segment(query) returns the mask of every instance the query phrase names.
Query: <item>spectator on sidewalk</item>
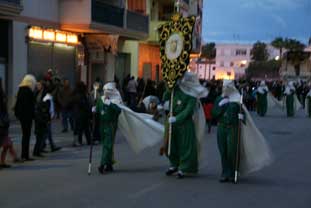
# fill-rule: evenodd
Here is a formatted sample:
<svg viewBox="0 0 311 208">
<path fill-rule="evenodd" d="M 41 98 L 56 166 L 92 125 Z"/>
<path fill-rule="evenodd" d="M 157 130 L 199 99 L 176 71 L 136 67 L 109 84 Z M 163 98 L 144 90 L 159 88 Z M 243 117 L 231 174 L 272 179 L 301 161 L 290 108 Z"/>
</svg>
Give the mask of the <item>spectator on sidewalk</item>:
<svg viewBox="0 0 311 208">
<path fill-rule="evenodd" d="M 19 90 L 18 90 L 16 103 L 14 109 L 15 115 L 20 122 L 21 123 L 22 131 L 22 149 L 21 156 L 22 160 L 28 161 L 32 161 L 33 159 L 29 157 L 29 150 L 31 133 L 32 125 L 32 121 L 34 117 L 35 100 L 34 95 L 34 91 L 36 84 L 36 80 L 34 76 L 29 74 L 24 77 L 24 78 L 19 86 Z"/>
<path fill-rule="evenodd" d="M 17 158 L 17 155 L 15 149 L 14 151 L 13 143 L 10 137 L 9 136 L 9 128 L 10 124 L 8 112 L 7 107 L 7 99 L 4 92 L 2 88 L 2 81 L 0 78 L 0 147 L 2 147 L 1 159 L 0 164 L 0 168 L 7 168 L 12 167 L 6 163 L 7 150 L 10 153 L 13 160 L 13 162 L 18 162 L 21 160 Z"/>
<path fill-rule="evenodd" d="M 42 152 L 44 147 L 48 132 L 48 124 L 50 121 L 49 106 L 47 102 L 43 102 L 43 98 L 44 98 L 46 94 L 44 82 L 43 80 L 37 83 L 37 90 L 35 94 L 36 103 L 35 112 L 35 119 L 34 117 L 35 123 L 35 129 L 36 141 L 33 152 L 33 156 L 38 157 L 43 157 Z"/>
<path fill-rule="evenodd" d="M 70 85 L 70 83 L 68 79 L 65 79 L 63 82 L 63 87 L 58 94 L 57 100 L 60 105 L 62 118 L 62 122 L 63 128 L 62 132 L 64 133 L 68 131 L 68 120 L 72 131 L 73 130 L 73 126 L 72 109 L 72 91 Z"/>
<path fill-rule="evenodd" d="M 91 103 L 87 92 L 87 88 L 85 84 L 82 82 L 78 82 L 74 91 L 73 96 L 73 106 L 74 124 L 75 124 L 73 147 L 77 146 L 77 141 L 81 146 L 82 144 L 82 140 L 83 134 L 85 135 L 88 146 L 89 145 L 91 141 L 91 137 L 90 130 L 92 114 L 91 109 Z"/>
<path fill-rule="evenodd" d="M 62 148 L 56 146 L 54 140 L 53 142 L 52 129 L 52 121 L 55 117 L 55 111 L 54 102 L 52 94 L 53 90 L 51 87 L 48 87 L 46 91 L 46 95 L 43 98 L 43 102 L 46 102 L 49 107 L 49 109 L 50 121 L 48 123 L 47 138 L 50 144 L 51 152 L 54 152 L 59 150 Z M 43 149 L 42 151 L 44 151 Z"/>
<path fill-rule="evenodd" d="M 136 105 L 137 91 L 137 83 L 133 75 L 129 81 L 127 86 L 127 90 L 129 97 L 129 107 L 133 110 L 135 110 Z"/>
</svg>

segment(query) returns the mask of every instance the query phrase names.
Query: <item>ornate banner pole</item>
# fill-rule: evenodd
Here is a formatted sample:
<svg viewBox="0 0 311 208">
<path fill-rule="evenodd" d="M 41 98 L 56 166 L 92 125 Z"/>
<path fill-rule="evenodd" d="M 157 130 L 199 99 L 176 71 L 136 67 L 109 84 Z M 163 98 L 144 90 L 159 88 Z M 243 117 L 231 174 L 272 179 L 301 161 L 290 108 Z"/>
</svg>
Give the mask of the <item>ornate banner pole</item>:
<svg viewBox="0 0 311 208">
<path fill-rule="evenodd" d="M 161 67 L 163 77 L 166 82 L 168 87 L 171 91 L 170 102 L 170 110 L 169 117 L 175 116 L 173 114 L 173 110 L 174 88 L 178 79 L 182 77 L 185 72 L 187 71 L 187 67 L 189 63 L 190 55 L 192 48 L 192 34 L 196 18 L 195 16 L 184 18 L 179 14 L 181 5 L 180 0 L 176 2 L 177 13 L 171 17 L 172 20 L 160 26 L 158 29 L 160 37 L 160 56 L 162 63 Z M 169 125 L 168 146 L 168 156 L 171 152 L 172 124 Z"/>
</svg>

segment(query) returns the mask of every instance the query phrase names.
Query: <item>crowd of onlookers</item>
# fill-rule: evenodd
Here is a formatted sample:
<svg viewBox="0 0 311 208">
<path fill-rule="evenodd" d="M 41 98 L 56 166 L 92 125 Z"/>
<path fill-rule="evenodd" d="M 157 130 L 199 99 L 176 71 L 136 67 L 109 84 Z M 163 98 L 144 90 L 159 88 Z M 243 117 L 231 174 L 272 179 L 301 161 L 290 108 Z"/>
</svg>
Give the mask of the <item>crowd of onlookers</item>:
<svg viewBox="0 0 311 208">
<path fill-rule="evenodd" d="M 36 81 L 34 77 L 27 74 L 19 86 L 19 88 L 14 109 L 14 114 L 21 124 L 22 134 L 22 139 L 21 158 L 17 155 L 12 141 L 9 135 L 9 130 L 10 122 L 6 96 L 0 82 L 0 146 L 2 150 L 1 155 L 0 167 L 10 167 L 6 162 L 6 156 L 9 151 L 14 162 L 33 161 L 32 156 L 37 158 L 44 157 L 49 145 L 51 153 L 62 149 L 54 143 L 52 131 L 53 120 L 58 118 L 62 120 L 62 133 L 72 130 L 73 134 L 72 146 L 74 147 L 83 145 L 83 136 L 88 146 L 92 142 L 100 142 L 99 119 L 92 112 L 92 107 L 103 94 L 103 83 L 98 77 L 90 91 L 84 82 L 77 82 L 73 88 L 68 79 L 61 79 L 53 75 L 53 71 L 49 70 L 43 79 Z M 136 79 L 132 76 L 128 75 L 121 82 L 115 78 L 116 85 L 122 96 L 124 104 L 136 112 L 153 114 L 157 116 L 157 104 L 162 104 L 162 96 L 166 89 L 165 82 L 161 81 L 157 82 L 140 78 Z M 216 80 L 206 81 L 202 80 L 201 84 L 207 88 L 209 92 L 208 96 L 201 99 L 203 106 L 208 128 L 210 133 L 212 125 L 216 123 L 212 117 L 211 112 L 215 100 L 222 92 L 222 81 Z M 236 82 L 236 86 L 243 94 L 243 102 L 250 111 L 254 111 L 256 107 L 256 89 L 259 85 L 259 81 L 251 81 L 241 80 Z M 271 93 L 279 100 L 283 97 L 284 85 L 281 80 L 266 82 Z M 296 85 L 296 93 L 302 105 L 310 87 L 304 82 L 298 82 Z M 30 140 L 32 131 L 34 132 L 36 140 L 31 157 L 30 150 Z"/>
</svg>

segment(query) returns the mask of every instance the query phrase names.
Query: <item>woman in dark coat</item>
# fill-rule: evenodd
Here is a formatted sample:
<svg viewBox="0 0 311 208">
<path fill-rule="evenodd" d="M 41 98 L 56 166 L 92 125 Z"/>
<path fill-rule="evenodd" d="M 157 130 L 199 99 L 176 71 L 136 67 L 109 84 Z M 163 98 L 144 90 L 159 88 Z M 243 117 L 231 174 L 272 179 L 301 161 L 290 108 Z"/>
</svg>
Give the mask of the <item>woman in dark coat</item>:
<svg viewBox="0 0 311 208">
<path fill-rule="evenodd" d="M 32 75 L 26 75 L 23 80 L 19 86 L 18 95 L 17 93 L 17 98 L 14 110 L 15 111 L 15 115 L 20 122 L 21 123 L 22 131 L 22 151 L 21 156 L 22 160 L 29 161 L 34 160 L 29 157 L 29 149 L 31 133 L 32 126 L 32 122 L 34 117 L 35 103 L 35 99 L 33 91 L 34 91 L 36 84 L 36 80 L 34 76 Z"/>
<path fill-rule="evenodd" d="M 91 103 L 87 92 L 87 88 L 85 84 L 82 82 L 78 82 L 74 91 L 73 96 L 73 108 L 74 128 L 75 128 L 74 133 L 74 137 L 73 146 L 77 146 L 76 145 L 78 139 L 79 144 L 82 145 L 82 140 L 83 134 L 85 135 L 87 142 L 88 146 L 91 142 L 90 127 L 92 115 L 91 108 Z"/>
</svg>

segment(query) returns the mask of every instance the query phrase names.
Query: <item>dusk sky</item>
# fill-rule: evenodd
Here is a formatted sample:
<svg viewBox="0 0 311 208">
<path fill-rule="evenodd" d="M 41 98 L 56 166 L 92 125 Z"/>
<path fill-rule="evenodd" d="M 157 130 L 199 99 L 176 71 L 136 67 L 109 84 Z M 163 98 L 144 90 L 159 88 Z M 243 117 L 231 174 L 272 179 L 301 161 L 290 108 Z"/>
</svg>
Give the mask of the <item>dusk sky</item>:
<svg viewBox="0 0 311 208">
<path fill-rule="evenodd" d="M 204 0 L 203 23 L 203 38 L 204 42 L 210 42 L 212 41 L 217 43 L 222 42 L 254 42 L 258 40 L 265 41 L 270 41 L 277 36 L 295 38 L 307 43 L 307 41 L 311 35 L 311 0 Z"/>
</svg>

